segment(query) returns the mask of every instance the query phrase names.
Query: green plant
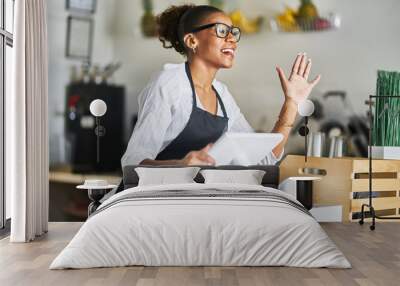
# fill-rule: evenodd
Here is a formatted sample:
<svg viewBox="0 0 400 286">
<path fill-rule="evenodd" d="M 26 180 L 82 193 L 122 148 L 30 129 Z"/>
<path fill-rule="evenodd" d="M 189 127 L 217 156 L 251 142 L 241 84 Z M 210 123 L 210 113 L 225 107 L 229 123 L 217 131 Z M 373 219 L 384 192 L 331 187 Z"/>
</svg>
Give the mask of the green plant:
<svg viewBox="0 0 400 286">
<path fill-rule="evenodd" d="M 311 0 L 301 0 L 301 4 L 299 8 L 297 17 L 302 20 L 313 20 L 317 18 L 318 18 L 318 11 L 316 7 Z"/>
<path fill-rule="evenodd" d="M 209 5 L 216 7 L 220 9 L 223 9 L 224 4 L 224 0 L 209 0 L 208 3 L 209 1 Z"/>
<path fill-rule="evenodd" d="M 151 13 L 153 10 L 153 5 L 152 0 L 142 0 L 142 5 L 145 12 L 146 13 Z"/>
<path fill-rule="evenodd" d="M 141 27 L 143 35 L 147 37 L 153 37 L 157 35 L 156 19 L 155 15 L 153 13 L 153 4 L 152 0 L 142 0 L 142 5 L 144 10 L 144 14 L 142 15 L 141 22 Z"/>
<path fill-rule="evenodd" d="M 375 101 L 375 110 L 373 131 L 372 136 L 374 146 L 400 146 L 400 98 L 381 98 L 377 97 Z M 400 96 L 400 72 L 392 72 L 379 70 L 376 87 L 376 96 Z"/>
</svg>

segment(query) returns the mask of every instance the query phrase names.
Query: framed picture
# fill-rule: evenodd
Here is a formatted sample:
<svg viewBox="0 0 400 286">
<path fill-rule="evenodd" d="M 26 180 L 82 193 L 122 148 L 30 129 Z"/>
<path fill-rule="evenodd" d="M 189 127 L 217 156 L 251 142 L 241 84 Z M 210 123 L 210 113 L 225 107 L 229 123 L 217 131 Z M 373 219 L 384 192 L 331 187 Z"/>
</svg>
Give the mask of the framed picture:
<svg viewBox="0 0 400 286">
<path fill-rule="evenodd" d="M 73 10 L 78 12 L 87 13 L 94 13 L 96 9 L 96 0 L 66 0 L 66 9 L 69 10 Z"/>
<path fill-rule="evenodd" d="M 68 16 L 67 21 L 67 28 L 66 51 L 66 57 L 71 58 L 80 59 L 84 61 L 90 62 L 91 58 L 92 49 L 93 33 L 93 20 L 90 18 L 84 17 Z"/>
</svg>

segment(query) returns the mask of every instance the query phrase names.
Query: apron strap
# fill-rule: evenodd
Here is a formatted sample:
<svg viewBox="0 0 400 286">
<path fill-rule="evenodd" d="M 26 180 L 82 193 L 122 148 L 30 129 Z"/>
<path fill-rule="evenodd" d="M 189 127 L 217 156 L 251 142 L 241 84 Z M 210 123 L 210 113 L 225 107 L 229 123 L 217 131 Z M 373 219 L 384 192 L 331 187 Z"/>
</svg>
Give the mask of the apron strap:
<svg viewBox="0 0 400 286">
<path fill-rule="evenodd" d="M 193 104 L 193 108 L 197 107 L 197 103 L 195 89 L 191 74 L 188 62 L 185 62 L 185 70 L 189 80 L 192 91 L 192 95 L 193 101 L 192 99 Z M 221 98 L 220 98 L 219 94 L 215 88 L 216 87 L 212 86 L 213 89 L 216 94 L 217 98 L 217 100 L 219 103 L 221 107 L 222 113 L 223 111 L 224 118 L 227 118 L 227 115 L 226 110 Z"/>
<path fill-rule="evenodd" d="M 193 104 L 193 108 L 197 107 L 197 104 L 195 90 L 191 74 L 188 62 L 185 62 L 185 70 L 189 80 L 192 91 L 192 95 L 193 101 L 192 99 Z"/>
<path fill-rule="evenodd" d="M 225 107 L 222 100 L 219 95 L 219 94 L 215 88 L 214 87 L 213 85 L 212 87 L 216 94 L 217 98 L 218 101 L 221 107 L 222 113 L 223 111 L 224 118 L 227 118 L 227 115 Z"/>
</svg>

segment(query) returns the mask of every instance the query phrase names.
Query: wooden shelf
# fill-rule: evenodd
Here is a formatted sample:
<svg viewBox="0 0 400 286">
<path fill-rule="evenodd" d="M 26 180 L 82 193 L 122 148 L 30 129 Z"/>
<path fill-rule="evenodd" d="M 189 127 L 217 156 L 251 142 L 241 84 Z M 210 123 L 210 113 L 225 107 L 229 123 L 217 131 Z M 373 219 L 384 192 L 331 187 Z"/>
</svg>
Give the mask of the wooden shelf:
<svg viewBox="0 0 400 286">
<path fill-rule="evenodd" d="M 49 175 L 49 179 L 50 183 L 61 183 L 78 185 L 83 183 L 87 179 L 102 179 L 107 180 L 110 184 L 114 184 L 118 185 L 122 177 L 123 176 L 116 173 L 87 174 L 77 173 L 72 173 L 70 167 L 66 165 L 61 166 L 57 166 L 50 169 Z"/>
</svg>

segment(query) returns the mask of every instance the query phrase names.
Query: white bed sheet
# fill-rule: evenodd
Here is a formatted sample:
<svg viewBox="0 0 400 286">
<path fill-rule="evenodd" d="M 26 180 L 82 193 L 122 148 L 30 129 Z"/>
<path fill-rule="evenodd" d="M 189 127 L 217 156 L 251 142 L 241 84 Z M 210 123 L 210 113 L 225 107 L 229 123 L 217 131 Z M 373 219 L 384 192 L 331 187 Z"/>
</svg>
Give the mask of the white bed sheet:
<svg viewBox="0 0 400 286">
<path fill-rule="evenodd" d="M 261 199 L 247 198 L 191 198 L 149 199 L 126 201 L 113 204 L 117 200 L 136 192 L 172 190 L 197 190 L 202 191 L 209 189 L 230 191 L 235 190 L 262 190 L 281 195 L 294 201 L 293 197 L 275 189 L 260 186 L 231 184 L 187 184 L 137 187 L 126 190 L 111 197 L 102 204 L 99 209 L 105 209 L 87 220 L 72 240 L 51 264 L 50 269 L 104 267 L 136 265 L 155 266 L 273 266 L 316 267 L 347 268 L 352 266 L 327 235 L 314 218 L 289 205 Z"/>
</svg>

